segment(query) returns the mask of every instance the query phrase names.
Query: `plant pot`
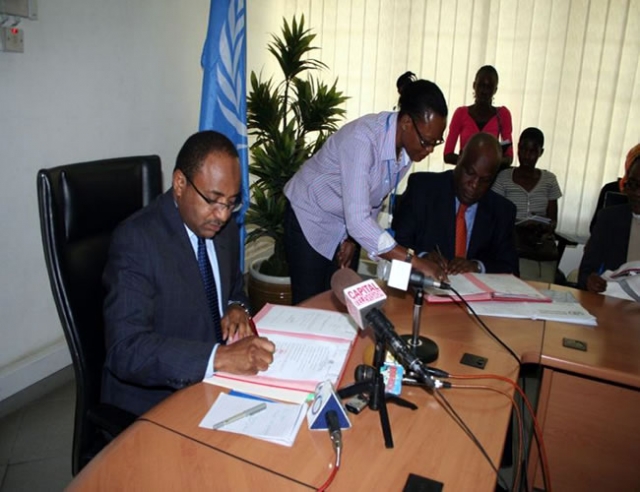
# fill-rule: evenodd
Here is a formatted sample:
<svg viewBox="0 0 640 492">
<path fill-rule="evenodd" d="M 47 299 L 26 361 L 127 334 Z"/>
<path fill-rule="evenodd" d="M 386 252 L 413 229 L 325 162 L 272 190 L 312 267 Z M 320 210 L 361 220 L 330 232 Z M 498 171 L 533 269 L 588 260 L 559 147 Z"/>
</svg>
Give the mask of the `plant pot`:
<svg viewBox="0 0 640 492">
<path fill-rule="evenodd" d="M 263 274 L 259 272 L 260 265 L 264 259 L 259 259 L 252 262 L 249 272 L 248 292 L 251 305 L 254 315 L 267 303 L 285 305 L 292 305 L 292 300 L 290 277 L 278 277 Z"/>
</svg>

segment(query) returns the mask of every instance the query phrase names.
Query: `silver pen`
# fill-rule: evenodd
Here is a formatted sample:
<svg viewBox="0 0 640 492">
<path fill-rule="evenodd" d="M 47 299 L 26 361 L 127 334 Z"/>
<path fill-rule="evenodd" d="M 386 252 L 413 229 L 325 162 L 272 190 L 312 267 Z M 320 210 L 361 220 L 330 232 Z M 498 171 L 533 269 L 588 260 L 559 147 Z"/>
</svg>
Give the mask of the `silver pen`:
<svg viewBox="0 0 640 492">
<path fill-rule="evenodd" d="M 266 403 L 264 402 L 241 412 L 217 423 L 212 426 L 212 430 L 216 430 L 229 424 L 241 419 L 258 413 L 266 408 Z"/>
</svg>

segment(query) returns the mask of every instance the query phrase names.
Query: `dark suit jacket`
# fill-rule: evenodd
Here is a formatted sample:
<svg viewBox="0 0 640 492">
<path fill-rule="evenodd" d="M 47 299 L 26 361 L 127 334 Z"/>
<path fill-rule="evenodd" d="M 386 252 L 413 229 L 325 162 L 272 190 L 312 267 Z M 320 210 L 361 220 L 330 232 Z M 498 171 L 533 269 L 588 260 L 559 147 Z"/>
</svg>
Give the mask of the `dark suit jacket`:
<svg viewBox="0 0 640 492">
<path fill-rule="evenodd" d="M 450 260 L 455 256 L 455 217 L 456 213 L 453 171 L 447 171 L 442 173 L 433 173 L 421 172 L 410 175 L 407 188 L 394 215 L 393 226 L 396 240 L 400 245 L 414 249 L 416 253 L 433 251 L 437 245 L 444 256 Z M 512 273 L 519 276 L 519 262 L 514 239 L 514 228 L 516 209 L 512 202 L 490 190 L 489 190 L 479 202 L 466 258 L 483 262 L 487 273 Z"/>
<path fill-rule="evenodd" d="M 103 278 L 107 292 L 104 309 L 106 348 L 106 361 L 103 373 L 102 400 L 136 414 L 143 413 L 176 390 L 202 380 L 205 374 L 208 360 L 215 343 L 215 333 L 196 257 L 170 189 L 155 201 L 122 223 L 114 233 Z M 230 299 L 248 303 L 243 290 L 243 281 L 239 266 L 239 236 L 237 224 L 233 219 L 213 238 L 220 272 L 222 305 L 226 306 Z"/>
<path fill-rule="evenodd" d="M 592 273 L 600 273 L 601 269 L 615 270 L 627 261 L 628 247 L 630 236 L 632 213 L 629 204 L 606 207 L 598 212 L 592 233 L 585 247 L 579 270 L 578 286 L 585 290 L 588 276 Z"/>
</svg>

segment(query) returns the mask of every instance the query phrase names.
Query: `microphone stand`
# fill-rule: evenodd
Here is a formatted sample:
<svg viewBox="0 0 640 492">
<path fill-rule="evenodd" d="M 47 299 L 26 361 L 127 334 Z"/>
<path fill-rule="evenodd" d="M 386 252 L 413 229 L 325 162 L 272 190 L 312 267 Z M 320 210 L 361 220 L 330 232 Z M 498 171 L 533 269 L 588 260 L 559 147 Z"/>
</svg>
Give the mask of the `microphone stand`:
<svg viewBox="0 0 640 492">
<path fill-rule="evenodd" d="M 424 293 L 422 288 L 415 288 L 413 316 L 412 335 L 399 335 L 407 344 L 417 358 L 425 364 L 435 361 L 438 357 L 439 351 L 437 344 L 432 340 L 426 337 L 420 336 L 421 313 L 424 302 Z"/>
<path fill-rule="evenodd" d="M 375 338 L 375 349 L 373 361 L 373 376 L 366 380 L 357 382 L 338 390 L 338 395 L 342 399 L 359 394 L 369 394 L 369 401 L 368 405 L 371 410 L 378 411 L 380 418 L 381 426 L 386 448 L 393 448 L 394 444 L 386 405 L 388 401 L 415 411 L 418 407 L 413 403 L 394 395 L 386 394 L 384 378 L 380 371 L 384 364 L 386 355 L 386 341 L 376 333 Z"/>
</svg>

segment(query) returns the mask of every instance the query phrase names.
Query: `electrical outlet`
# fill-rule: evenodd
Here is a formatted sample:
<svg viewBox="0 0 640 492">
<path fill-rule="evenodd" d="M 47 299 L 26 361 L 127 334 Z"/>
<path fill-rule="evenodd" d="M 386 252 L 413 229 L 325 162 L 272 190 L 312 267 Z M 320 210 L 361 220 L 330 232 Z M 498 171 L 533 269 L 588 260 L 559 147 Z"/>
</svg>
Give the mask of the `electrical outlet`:
<svg viewBox="0 0 640 492">
<path fill-rule="evenodd" d="M 488 360 L 487 358 L 469 353 L 465 353 L 461 359 L 459 363 L 480 369 L 484 369 Z"/>
<path fill-rule="evenodd" d="M 24 39 L 23 30 L 13 27 L 2 27 L 0 30 L 0 44 L 2 51 L 9 52 L 24 53 Z"/>
</svg>

